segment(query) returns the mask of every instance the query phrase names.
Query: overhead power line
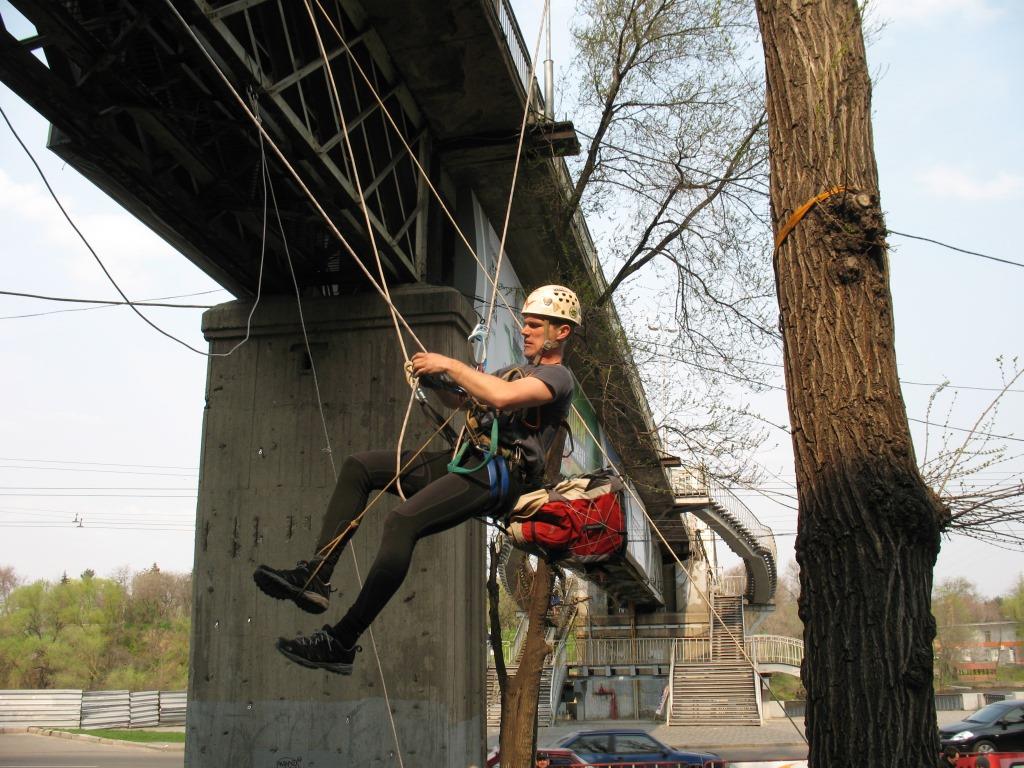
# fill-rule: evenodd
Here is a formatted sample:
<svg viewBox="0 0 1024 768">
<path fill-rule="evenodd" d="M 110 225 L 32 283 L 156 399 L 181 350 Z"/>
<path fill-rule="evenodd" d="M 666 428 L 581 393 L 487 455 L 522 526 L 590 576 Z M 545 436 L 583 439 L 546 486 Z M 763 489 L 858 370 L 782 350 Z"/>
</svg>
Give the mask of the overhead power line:
<svg viewBox="0 0 1024 768">
<path fill-rule="evenodd" d="M 1013 266 L 1024 268 L 1024 263 L 1014 261 L 996 257 L 981 253 L 961 248 L 933 239 L 921 236 L 904 233 L 889 229 L 887 229 L 888 234 L 929 242 L 954 251 L 1002 263 Z"/>
<path fill-rule="evenodd" d="M 1006 435 L 1001 435 L 974 429 L 970 429 L 954 426 L 947 424 L 940 424 L 925 420 L 908 417 L 909 421 L 931 426 L 984 436 L 994 438 L 1020 442 L 1024 442 L 1024 438 Z"/>
<path fill-rule="evenodd" d="M 18 457 L 0 457 L 0 461 L 9 461 L 54 464 L 70 464 L 84 466 L 119 467 L 124 468 L 161 469 L 176 469 L 183 470 L 198 471 L 198 467 L 190 466 L 154 465 L 148 465 L 102 462 L 93 462 L 77 460 L 62 460 L 42 459 Z"/>
<path fill-rule="evenodd" d="M 0 469 L 12 469 L 51 472 L 101 473 L 106 474 L 171 477 L 197 477 L 196 473 L 150 472 L 145 472 L 122 470 L 94 469 L 75 467 L 32 466 L 22 465 L 0 464 Z"/>
<path fill-rule="evenodd" d="M 9 291 L 0 291 L 0 295 L 66 303 L 90 304 L 91 306 L 14 315 L 0 316 L 0 320 L 24 319 L 62 313 L 88 311 L 108 308 L 114 306 L 125 306 L 129 303 L 122 301 L 82 299 L 76 298 L 51 296 Z M 152 299 L 130 302 L 135 305 L 140 306 L 164 308 L 209 309 L 212 305 L 164 303 L 166 299 L 185 298 L 219 292 L 225 289 L 217 289 L 174 296 L 158 297 Z"/>
</svg>

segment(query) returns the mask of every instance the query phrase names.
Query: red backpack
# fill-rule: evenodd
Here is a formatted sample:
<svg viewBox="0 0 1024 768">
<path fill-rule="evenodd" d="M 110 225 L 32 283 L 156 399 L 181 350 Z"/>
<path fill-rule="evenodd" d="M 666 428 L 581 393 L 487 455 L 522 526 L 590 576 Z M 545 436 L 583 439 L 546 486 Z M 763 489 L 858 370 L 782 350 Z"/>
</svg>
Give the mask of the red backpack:
<svg viewBox="0 0 1024 768">
<path fill-rule="evenodd" d="M 620 554 L 626 546 L 625 517 L 620 499 L 623 483 L 610 469 L 570 478 L 550 488 L 544 488 L 521 497 L 508 517 L 508 531 L 517 547 L 551 560 L 569 565 L 580 565 L 604 562 Z"/>
</svg>

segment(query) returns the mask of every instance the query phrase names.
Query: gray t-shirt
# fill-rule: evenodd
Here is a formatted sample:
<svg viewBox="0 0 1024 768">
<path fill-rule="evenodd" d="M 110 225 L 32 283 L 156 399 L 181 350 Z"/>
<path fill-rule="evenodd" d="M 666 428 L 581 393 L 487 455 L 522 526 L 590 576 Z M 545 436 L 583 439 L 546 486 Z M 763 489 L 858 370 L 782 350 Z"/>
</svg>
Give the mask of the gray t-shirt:
<svg viewBox="0 0 1024 768">
<path fill-rule="evenodd" d="M 553 400 L 538 407 L 513 412 L 513 417 L 507 419 L 504 413 L 499 422 L 499 442 L 504 446 L 519 445 L 526 464 L 526 476 L 531 483 L 543 484 L 545 458 L 556 436 L 559 426 L 569 413 L 574 391 L 574 380 L 570 371 L 562 364 L 536 365 L 528 364 L 519 366 L 510 366 L 497 370 L 494 375 L 501 377 L 514 368 L 519 368 L 525 376 L 532 376 L 541 380 L 553 394 Z"/>
</svg>

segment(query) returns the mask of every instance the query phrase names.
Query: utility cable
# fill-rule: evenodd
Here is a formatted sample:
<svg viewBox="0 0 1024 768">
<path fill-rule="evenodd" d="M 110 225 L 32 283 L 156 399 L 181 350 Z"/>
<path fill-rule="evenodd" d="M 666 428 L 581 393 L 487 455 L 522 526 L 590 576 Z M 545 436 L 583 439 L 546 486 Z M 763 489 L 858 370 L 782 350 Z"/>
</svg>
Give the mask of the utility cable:
<svg viewBox="0 0 1024 768">
<path fill-rule="evenodd" d="M 16 131 L 0 105 L 0 114 L 17 143 L 25 152 L 57 207 L 95 260 L 112 285 L 127 305 L 149 326 L 162 335 L 188 349 L 206 357 L 226 357 L 248 340 L 252 319 L 252 311 L 249 315 L 250 327 L 246 327 L 246 338 L 226 352 L 208 352 L 197 348 L 161 328 L 138 310 L 136 303 L 129 299 L 110 271 L 99 257 L 92 245 L 61 203 L 32 152 Z M 259 291 L 262 286 L 263 270 L 263 259 L 266 249 L 266 240 L 264 236 L 260 257 L 260 284 L 257 288 L 256 303 L 259 303 Z M 264 188 L 263 213 L 263 230 L 266 234 L 266 197 Z M 262 140 L 259 148 L 262 156 Z"/>
<path fill-rule="evenodd" d="M 125 305 L 124 301 L 82 299 L 76 298 L 51 296 L 28 293 L 0 290 L 0 295 L 60 302 L 81 303 L 118 306 Z M 138 300 L 132 303 L 138 306 L 145 306 L 175 308 L 190 308 L 207 309 L 212 307 L 210 305 L 159 303 L 158 299 L 152 300 Z M 164 298 L 176 298 L 209 294 L 223 289 L 214 290 L 169 297 Z"/>
<path fill-rule="evenodd" d="M 933 239 L 921 236 L 904 233 L 889 229 L 886 229 L 887 233 L 896 236 L 928 242 L 958 252 L 978 257 L 1009 265 L 1024 268 L 1024 263 L 1014 261 L 992 256 L 958 247 Z"/>
<path fill-rule="evenodd" d="M 161 328 L 143 314 L 124 292 L 107 268 L 89 241 L 75 223 L 63 205 L 50 184 L 48 179 L 31 151 L 23 141 L 9 119 L 5 111 L 0 106 L 0 114 L 17 142 L 31 161 L 51 197 L 66 220 L 98 264 L 109 281 L 128 306 L 146 323 L 162 335 L 198 354 L 208 357 L 217 357 L 231 355 L 245 340 L 226 353 L 211 353 L 195 348 L 188 343 Z M 260 274 L 262 278 L 263 257 L 261 252 Z M 265 252 L 266 243 L 264 238 L 263 248 Z"/>
</svg>

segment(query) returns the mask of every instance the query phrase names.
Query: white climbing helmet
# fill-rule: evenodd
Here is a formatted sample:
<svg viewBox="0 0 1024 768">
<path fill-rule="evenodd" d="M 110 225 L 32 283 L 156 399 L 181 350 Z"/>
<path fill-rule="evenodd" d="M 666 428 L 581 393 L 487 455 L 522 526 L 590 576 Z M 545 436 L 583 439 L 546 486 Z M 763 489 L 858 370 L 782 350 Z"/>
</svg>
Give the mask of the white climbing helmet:
<svg viewBox="0 0 1024 768">
<path fill-rule="evenodd" d="M 581 324 L 581 305 L 575 293 L 566 287 L 558 285 L 546 285 L 536 289 L 529 295 L 524 303 L 522 310 L 522 315 L 534 315 L 547 318 L 566 321 L 575 327 Z"/>
</svg>

